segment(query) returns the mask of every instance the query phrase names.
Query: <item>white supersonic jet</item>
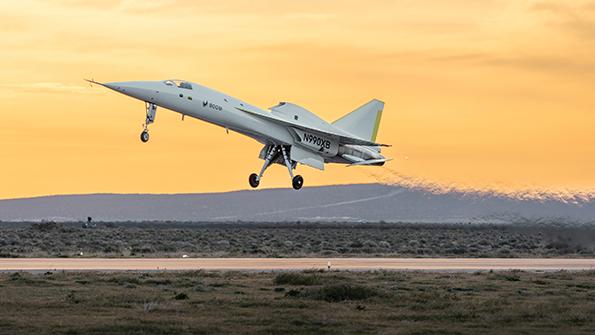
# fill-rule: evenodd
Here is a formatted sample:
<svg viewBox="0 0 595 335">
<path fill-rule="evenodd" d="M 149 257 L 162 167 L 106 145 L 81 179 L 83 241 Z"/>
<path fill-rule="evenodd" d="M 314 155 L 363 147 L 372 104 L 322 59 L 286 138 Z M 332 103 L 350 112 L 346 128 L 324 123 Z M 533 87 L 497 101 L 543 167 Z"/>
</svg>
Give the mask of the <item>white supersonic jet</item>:
<svg viewBox="0 0 595 335">
<path fill-rule="evenodd" d="M 93 80 L 86 80 L 92 83 L 100 85 L 145 102 L 146 116 L 143 130 L 140 136 L 141 142 L 147 142 L 149 138 L 148 126 L 155 121 L 156 110 L 158 106 L 189 116 L 217 125 L 253 138 L 264 145 L 259 157 L 264 160 L 264 165 L 258 174 L 254 173 L 249 176 L 249 185 L 254 188 L 258 186 L 266 169 L 274 163 L 285 165 L 289 171 L 294 189 L 299 190 L 303 184 L 303 178 L 299 175 L 294 176 L 293 171 L 299 163 L 322 170 L 325 163 L 335 163 L 353 165 L 371 165 L 380 166 L 389 160 L 380 153 L 380 147 L 389 145 L 375 143 L 384 103 L 375 99 L 330 124 L 302 107 L 286 102 L 282 102 L 266 111 L 225 94 L 195 83 L 179 80 L 117 82 L 107 83 L 100 83 Z"/>
</svg>

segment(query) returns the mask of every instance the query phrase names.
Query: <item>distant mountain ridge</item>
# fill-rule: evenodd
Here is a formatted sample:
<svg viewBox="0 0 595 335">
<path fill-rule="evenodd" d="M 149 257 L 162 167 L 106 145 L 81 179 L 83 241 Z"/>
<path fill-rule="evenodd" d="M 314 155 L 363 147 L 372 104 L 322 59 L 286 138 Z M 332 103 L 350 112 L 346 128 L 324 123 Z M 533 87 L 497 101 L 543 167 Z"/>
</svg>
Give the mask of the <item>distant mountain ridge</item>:
<svg viewBox="0 0 595 335">
<path fill-rule="evenodd" d="M 303 188 L 300 192 L 289 189 L 271 189 L 238 191 L 221 193 L 175 194 L 110 194 L 62 195 L 20 199 L 0 200 L 0 221 L 39 221 L 43 220 L 70 221 L 85 220 L 89 215 L 96 221 L 247 221 L 266 222 L 289 221 L 344 221 L 355 222 L 378 221 L 397 222 L 507 222 L 526 219 L 544 219 L 559 218 L 570 221 L 583 222 L 595 222 L 595 201 L 591 199 L 581 202 L 568 202 L 555 199 L 520 199 L 499 195 L 453 191 L 437 194 L 422 189 L 376 184 L 353 184 Z"/>
</svg>

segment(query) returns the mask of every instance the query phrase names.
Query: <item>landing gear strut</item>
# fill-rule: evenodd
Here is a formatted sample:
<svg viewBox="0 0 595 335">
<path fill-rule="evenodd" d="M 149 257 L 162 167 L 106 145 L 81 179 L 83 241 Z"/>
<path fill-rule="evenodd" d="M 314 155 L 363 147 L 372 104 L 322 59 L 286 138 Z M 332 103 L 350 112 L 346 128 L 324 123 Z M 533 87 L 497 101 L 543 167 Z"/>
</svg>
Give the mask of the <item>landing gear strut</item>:
<svg viewBox="0 0 595 335">
<path fill-rule="evenodd" d="M 284 163 L 288 169 L 290 176 L 292 179 L 292 185 L 295 190 L 301 189 L 303 185 L 303 177 L 299 175 L 293 176 L 293 170 L 296 166 L 296 162 L 292 162 L 289 158 L 286 147 L 282 145 L 272 145 L 269 149 L 265 157 L 265 161 L 261 169 L 259 174 L 254 173 L 249 176 L 249 183 L 252 188 L 255 188 L 259 186 L 260 179 L 261 179 L 266 169 L 282 155 Z"/>
<path fill-rule="evenodd" d="M 285 146 L 281 146 L 281 148 L 285 164 L 287 166 L 290 176 L 292 179 L 292 185 L 295 190 L 298 190 L 302 188 L 303 184 L 303 177 L 299 175 L 294 176 L 293 173 L 293 169 L 295 168 L 295 164 L 292 163 L 289 158 L 287 154 Z"/>
<path fill-rule="evenodd" d="M 140 135 L 140 138 L 143 143 L 145 143 L 149 141 L 149 137 L 148 126 L 153 123 L 154 123 L 156 114 L 157 107 L 158 106 L 152 103 L 145 102 L 146 112 L 146 119 L 144 124 L 143 125 L 143 130 Z"/>
<path fill-rule="evenodd" d="M 271 146 L 265 158 L 265 161 L 258 175 L 254 173 L 249 176 L 249 183 L 252 188 L 255 188 L 259 186 L 260 179 L 261 179 L 265 171 L 272 163 L 276 157 L 278 150 L 277 146 Z"/>
</svg>

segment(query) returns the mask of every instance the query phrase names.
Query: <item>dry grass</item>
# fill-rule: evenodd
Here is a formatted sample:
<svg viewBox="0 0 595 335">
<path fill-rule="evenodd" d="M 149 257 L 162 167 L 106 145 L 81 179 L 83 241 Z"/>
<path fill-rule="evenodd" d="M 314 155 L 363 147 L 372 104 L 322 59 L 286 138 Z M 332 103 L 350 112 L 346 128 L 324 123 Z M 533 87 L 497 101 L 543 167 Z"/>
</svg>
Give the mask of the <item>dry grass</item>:
<svg viewBox="0 0 595 335">
<path fill-rule="evenodd" d="M 293 273 L 291 278 L 279 273 L 201 272 L 133 273 L 129 272 L 93 273 L 0 274 L 0 334 L 210 334 L 214 333 L 273 334 L 376 334 L 380 333 L 417 334 L 595 334 L 595 272 L 527 273 L 523 272 L 481 273 L 364 272 L 313 272 Z"/>
<path fill-rule="evenodd" d="M 169 222 L 165 223 L 99 223 L 96 229 L 82 229 L 79 224 L 0 224 L 0 257 L 79 257 L 81 251 L 84 257 L 180 257 L 184 254 L 194 257 L 311 257 L 315 256 L 368 257 L 595 257 L 595 225 L 518 224 L 514 225 L 447 224 L 359 224 L 337 223 L 333 224 L 297 223 L 262 224 L 236 223 L 232 224 L 184 223 Z"/>
</svg>

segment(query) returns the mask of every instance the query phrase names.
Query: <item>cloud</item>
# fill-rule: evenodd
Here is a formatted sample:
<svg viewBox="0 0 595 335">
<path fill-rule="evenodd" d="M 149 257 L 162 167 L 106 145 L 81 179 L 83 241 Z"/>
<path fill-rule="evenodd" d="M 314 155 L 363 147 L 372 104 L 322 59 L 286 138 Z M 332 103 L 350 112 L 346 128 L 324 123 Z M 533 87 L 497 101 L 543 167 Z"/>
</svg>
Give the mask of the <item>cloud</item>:
<svg viewBox="0 0 595 335">
<path fill-rule="evenodd" d="M 79 94 L 95 94 L 97 90 L 93 90 L 88 86 L 79 85 L 56 82 L 33 82 L 35 83 L 13 84 L 0 84 L 0 88 L 7 91 L 11 93 L 37 93 L 60 94 L 72 93 Z"/>
<path fill-rule="evenodd" d="M 140 1 L 128 0 L 124 0 L 119 3 L 118 8 L 119 10 L 129 12 L 152 12 L 159 11 L 162 9 L 170 7 L 176 7 L 176 0 L 150 0 Z"/>
<path fill-rule="evenodd" d="M 27 30 L 31 28 L 31 24 L 25 20 L 21 18 L 8 15 L 4 14 L 5 15 L 0 15 L 0 34 L 10 34 L 22 32 Z"/>
<path fill-rule="evenodd" d="M 433 55 L 419 55 L 421 59 L 446 65 L 480 67 L 498 69 L 520 70 L 526 73 L 544 74 L 557 77 L 562 76 L 590 80 L 595 72 L 595 46 L 589 41 L 595 39 L 595 1 L 575 1 L 550 0 L 546 1 L 534 1 L 529 6 L 523 5 L 518 8 L 520 12 L 511 15 L 507 22 L 510 24 L 500 26 L 495 24 L 486 28 L 483 35 L 485 43 L 479 44 L 469 43 L 468 47 L 457 50 L 443 46 L 433 51 Z M 523 20 L 510 19 L 515 17 Z"/>
<path fill-rule="evenodd" d="M 318 21 L 322 21 L 334 18 L 336 15 L 328 13 L 305 12 L 297 12 L 295 13 L 288 13 L 284 15 L 283 14 L 283 18 L 290 20 L 303 20 Z"/>
<path fill-rule="evenodd" d="M 578 75 L 589 75 L 595 73 L 595 63 L 591 62 L 575 60 L 569 58 L 550 56 L 539 56 L 529 55 L 531 56 L 507 57 L 499 57 L 487 58 L 482 62 L 488 65 L 513 67 L 531 71 L 548 72 Z"/>
<path fill-rule="evenodd" d="M 453 64 L 459 64 L 497 68 L 507 68 L 531 72 L 544 73 L 554 75 L 558 75 L 577 76 L 581 77 L 595 74 L 595 60 L 569 56 L 561 56 L 553 54 L 549 55 L 528 50 L 526 54 L 517 55 L 501 52 L 487 53 L 452 53 L 444 52 L 444 55 L 430 57 L 425 59 L 435 62 Z"/>
<path fill-rule="evenodd" d="M 535 3 L 530 7 L 530 11 L 540 14 L 545 13 L 551 15 L 547 22 L 549 25 L 560 29 L 565 32 L 570 33 L 579 38 L 584 39 L 595 39 L 595 1 L 579 1 L 575 2 L 549 1 L 540 1 Z"/>
<path fill-rule="evenodd" d="M 548 12 L 556 14 L 560 14 L 562 13 L 567 14 L 570 10 L 568 5 L 553 1 L 538 1 L 530 6 L 530 10 L 532 11 L 541 12 Z"/>
</svg>

